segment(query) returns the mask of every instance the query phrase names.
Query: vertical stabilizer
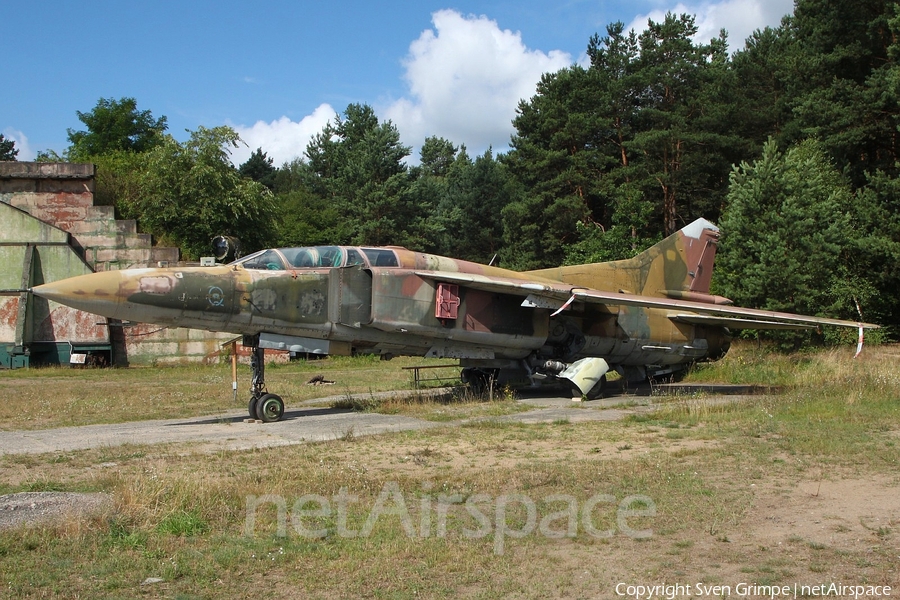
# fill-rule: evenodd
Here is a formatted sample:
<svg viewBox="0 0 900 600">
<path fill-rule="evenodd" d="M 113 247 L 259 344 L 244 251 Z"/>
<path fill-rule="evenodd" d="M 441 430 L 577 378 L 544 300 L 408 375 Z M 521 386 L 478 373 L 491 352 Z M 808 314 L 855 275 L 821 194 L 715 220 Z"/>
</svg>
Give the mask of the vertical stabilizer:
<svg viewBox="0 0 900 600">
<path fill-rule="evenodd" d="M 644 251 L 651 263 L 642 291 L 643 294 L 665 296 L 671 298 L 718 304 L 731 304 L 730 300 L 720 296 L 710 295 L 710 286 L 719 236 L 719 228 L 712 223 L 701 218 L 687 225 L 658 244 Z"/>
<path fill-rule="evenodd" d="M 710 286 L 719 235 L 719 228 L 709 221 L 701 218 L 687 225 L 680 230 L 632 258 L 611 262 L 569 266 L 531 272 L 537 275 L 600 290 L 666 297 L 720 304 L 731 303 L 726 298 L 710 295 Z"/>
</svg>

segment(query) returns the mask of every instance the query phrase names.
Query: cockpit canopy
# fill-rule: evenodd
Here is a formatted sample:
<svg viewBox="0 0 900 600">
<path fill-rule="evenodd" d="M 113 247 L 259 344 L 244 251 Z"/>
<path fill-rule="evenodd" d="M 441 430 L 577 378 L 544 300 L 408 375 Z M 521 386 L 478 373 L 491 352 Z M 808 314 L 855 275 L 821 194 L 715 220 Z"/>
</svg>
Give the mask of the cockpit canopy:
<svg viewBox="0 0 900 600">
<path fill-rule="evenodd" d="M 311 247 L 284 248 L 263 250 L 235 261 L 231 265 L 241 265 L 244 269 L 275 270 L 317 269 L 362 265 L 366 267 L 398 267 L 399 263 L 396 253 L 392 250 L 384 248 L 363 248 L 336 246 L 315 246 Z"/>
</svg>

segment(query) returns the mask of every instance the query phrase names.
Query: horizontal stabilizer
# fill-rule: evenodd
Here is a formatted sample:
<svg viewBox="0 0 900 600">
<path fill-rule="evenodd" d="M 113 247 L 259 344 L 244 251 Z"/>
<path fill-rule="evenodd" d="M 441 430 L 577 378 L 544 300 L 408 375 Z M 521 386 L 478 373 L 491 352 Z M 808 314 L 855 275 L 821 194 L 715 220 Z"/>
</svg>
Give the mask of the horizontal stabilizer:
<svg viewBox="0 0 900 600">
<path fill-rule="evenodd" d="M 673 321 L 698 325 L 704 325 L 728 327 L 736 329 L 758 329 L 781 330 L 794 330 L 813 329 L 817 327 L 817 324 L 795 323 L 791 323 L 763 320 L 732 318 L 707 315 L 685 314 L 670 314 L 669 319 Z"/>
</svg>

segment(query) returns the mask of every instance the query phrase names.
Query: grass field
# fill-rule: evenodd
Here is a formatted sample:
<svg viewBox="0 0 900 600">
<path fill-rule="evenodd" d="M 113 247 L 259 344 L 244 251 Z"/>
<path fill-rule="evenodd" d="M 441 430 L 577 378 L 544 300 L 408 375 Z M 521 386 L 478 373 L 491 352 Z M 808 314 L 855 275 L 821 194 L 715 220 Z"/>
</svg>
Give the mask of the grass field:
<svg viewBox="0 0 900 600">
<path fill-rule="evenodd" d="M 746 597 L 769 597 L 775 585 L 893 586 L 894 597 L 900 592 L 897 564 L 900 557 L 900 377 L 897 347 L 870 347 L 855 361 L 851 349 L 791 356 L 760 354 L 754 346 L 737 346 L 724 361 L 694 370 L 690 380 L 784 385 L 786 393 L 720 404 L 695 395 L 660 400 L 660 410 L 614 422 L 519 424 L 492 417 L 453 427 L 244 452 L 193 453 L 190 446 L 124 446 L 52 455 L 10 455 L 0 458 L 0 493 L 50 490 L 107 492 L 116 510 L 101 517 L 0 531 L 0 596 L 19 598 L 509 598 L 609 598 L 638 596 L 638 585 L 683 585 L 669 590 L 676 597 Z M 232 408 L 230 370 L 227 366 L 94 371 L 55 370 L 0 373 L 4 430 L 212 413 Z M 332 358 L 318 363 L 287 365 L 267 370 L 269 387 L 293 401 L 323 392 L 304 384 L 315 373 L 338 382 L 327 391 L 338 396 L 405 386 L 405 363 Z M 388 411 L 414 410 L 419 417 L 447 410 L 447 404 L 420 402 L 415 407 L 389 406 Z M 479 407 L 499 415 L 514 409 Z M 480 405 L 470 398 L 461 411 Z"/>
<path fill-rule="evenodd" d="M 157 367 L 135 367 L 124 369 L 75 369 L 67 367 L 0 371 L 0 389 L 7 398 L 15 398 L 13 402 L 0 403 L 0 430 L 38 429 L 55 427 L 207 415 L 246 407 L 249 396 L 250 369 L 245 365 L 239 365 L 237 401 L 234 397 L 230 363 L 209 366 L 199 365 Z M 385 363 L 372 356 L 332 357 L 322 360 L 267 364 L 265 375 L 268 390 L 283 396 L 288 404 L 331 395 L 344 396 L 351 394 L 362 397 L 373 392 L 411 389 L 411 372 L 402 367 L 426 364 L 449 364 L 445 361 L 403 357 Z M 306 385 L 317 374 L 335 383 L 326 386 Z M 429 376 L 436 374 L 449 376 L 452 370 L 429 372 Z"/>
</svg>

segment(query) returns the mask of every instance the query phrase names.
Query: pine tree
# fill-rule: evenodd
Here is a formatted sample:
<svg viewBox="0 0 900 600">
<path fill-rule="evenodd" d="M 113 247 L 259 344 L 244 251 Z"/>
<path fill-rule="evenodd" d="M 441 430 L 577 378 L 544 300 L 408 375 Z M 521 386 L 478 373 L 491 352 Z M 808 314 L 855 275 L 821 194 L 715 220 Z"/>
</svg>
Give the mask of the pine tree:
<svg viewBox="0 0 900 600">
<path fill-rule="evenodd" d="M 274 160 L 266 155 L 260 147 L 252 153 L 248 160 L 239 166 L 238 170 L 240 174 L 262 184 L 271 190 L 274 189 L 277 170 L 273 165 Z"/>
<path fill-rule="evenodd" d="M 17 161 L 18 150 L 15 147 L 15 140 L 7 140 L 3 134 L 0 134 L 0 161 Z"/>
<path fill-rule="evenodd" d="M 818 143 L 810 140 L 781 153 L 771 139 L 764 147 L 761 157 L 751 164 L 744 162 L 732 172 L 727 207 L 719 220 L 723 235 L 717 260 L 716 281 L 717 291 L 743 306 L 813 315 L 826 314 L 837 302 L 831 293 L 842 274 L 841 266 L 850 240 L 852 195 L 848 183 L 830 162 Z"/>
</svg>

